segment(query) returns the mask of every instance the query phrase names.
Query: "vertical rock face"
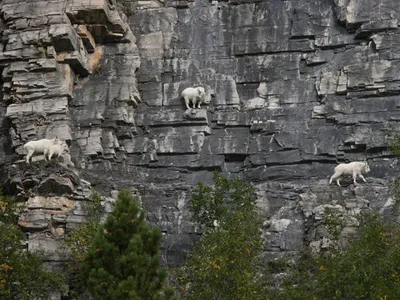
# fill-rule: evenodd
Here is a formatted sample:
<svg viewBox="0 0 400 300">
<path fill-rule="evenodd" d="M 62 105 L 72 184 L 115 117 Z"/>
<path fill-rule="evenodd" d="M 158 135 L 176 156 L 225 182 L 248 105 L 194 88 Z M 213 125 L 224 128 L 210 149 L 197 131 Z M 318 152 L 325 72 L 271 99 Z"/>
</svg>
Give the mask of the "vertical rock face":
<svg viewBox="0 0 400 300">
<path fill-rule="evenodd" d="M 364 210 L 381 208 L 383 213 L 392 202 L 388 190 L 390 182 L 396 172 L 396 162 L 388 151 L 384 130 L 390 124 L 396 124 L 399 116 L 398 62 L 396 36 L 399 36 L 397 14 L 399 8 L 395 1 L 308 1 L 211 1 L 199 0 L 194 2 L 168 1 L 164 4 L 156 1 L 139 1 L 128 20 L 137 40 L 141 61 L 138 77 L 139 89 L 144 104 L 138 105 L 136 124 L 147 128 L 146 133 L 137 135 L 135 144 L 150 145 L 142 150 L 138 173 L 152 186 L 144 186 L 144 202 L 155 222 L 164 227 L 171 252 L 182 246 L 185 234 L 189 236 L 194 232 L 188 221 L 186 208 L 191 185 L 200 180 L 210 182 L 214 168 L 229 174 L 237 174 L 254 183 L 258 192 L 260 210 L 265 218 L 266 255 L 274 258 L 283 252 L 299 250 L 306 242 L 317 252 L 329 246 L 326 216 L 333 213 L 345 223 L 341 237 L 357 228 L 357 223 L 352 218 Z M 348 180 L 345 187 L 327 186 L 336 163 L 367 159 L 372 170 L 367 176 L 368 183 L 355 186 Z M 210 105 L 195 112 L 186 113 L 180 94 L 185 87 L 198 85 L 210 86 L 215 95 Z M 133 9 L 133 1 L 124 1 L 125 8 Z M 155 152 L 151 159 L 149 152 Z"/>
<path fill-rule="evenodd" d="M 65 0 L 43 1 L 21 1 L 8 0 L 0 2 L 1 22 L 1 36 L 0 69 L 2 73 L 1 87 L 0 124 L 2 146 L 0 150 L 0 177 L 4 192 L 16 196 L 17 201 L 23 201 L 27 207 L 20 217 L 19 224 L 27 234 L 27 250 L 32 251 L 42 250 L 47 252 L 47 263 L 56 269 L 63 269 L 68 254 L 62 245 L 65 235 L 87 218 L 87 212 L 84 208 L 92 193 L 91 184 L 84 180 L 82 173 L 91 157 L 100 155 L 106 160 L 115 156 L 115 147 L 119 148 L 117 133 L 134 131 L 134 108 L 140 100 L 135 73 L 140 63 L 134 36 L 126 22 L 122 20 L 113 2 L 104 0 L 70 1 Z M 56 137 L 69 143 L 69 151 L 56 163 L 42 163 L 43 155 L 34 157 L 33 164 L 28 165 L 21 159 L 24 152 L 23 146 L 27 141 L 45 138 L 51 139 Z M 111 198 L 105 197 L 103 203 L 109 212 Z M 95 87 L 102 84 L 100 90 Z"/>
<path fill-rule="evenodd" d="M 21 216 L 22 225 L 26 221 L 30 230 L 50 234 L 48 245 L 52 248 L 51 236 L 61 235 L 80 221 L 79 201 L 89 196 L 78 191 L 87 188 L 79 179 L 84 178 L 104 194 L 115 195 L 115 190 L 135 187 L 140 195 L 150 222 L 161 227 L 165 235 L 164 246 L 167 263 L 176 263 L 197 237 L 187 206 L 192 188 L 199 180 L 211 183 L 213 170 L 218 169 L 229 175 L 238 175 L 256 185 L 260 209 L 265 220 L 265 252 L 267 257 L 275 257 L 289 251 L 298 251 L 306 242 L 317 251 L 329 246 L 329 234 L 324 219 L 332 211 L 345 221 L 343 238 L 358 226 L 354 216 L 367 209 L 379 209 L 384 213 L 390 208 L 389 183 L 397 172 L 397 162 L 387 149 L 384 128 L 399 121 L 400 64 L 400 34 L 398 28 L 399 5 L 393 0 L 367 1 L 308 0 L 282 1 L 231 0 L 227 1 L 141 1 L 83 0 L 25 1 L 3 0 L 0 5 L 3 50 L 0 54 L 0 67 L 2 71 L 1 132 L 0 166 L 7 171 L 3 182 L 26 202 L 33 214 L 29 217 Z M 73 164 L 54 169 L 37 166 L 38 170 L 32 171 L 19 161 L 23 153 L 22 144 L 33 139 L 56 137 L 68 141 Z M 343 187 L 329 186 L 328 181 L 337 162 L 365 160 L 369 162 L 371 170 L 366 176 L 368 182 L 356 186 L 343 180 Z M 211 102 L 200 109 L 187 111 L 180 94 L 187 86 L 205 86 Z M 41 244 L 33 239 L 29 245 Z M 69 182 L 71 176 L 79 178 Z"/>
</svg>

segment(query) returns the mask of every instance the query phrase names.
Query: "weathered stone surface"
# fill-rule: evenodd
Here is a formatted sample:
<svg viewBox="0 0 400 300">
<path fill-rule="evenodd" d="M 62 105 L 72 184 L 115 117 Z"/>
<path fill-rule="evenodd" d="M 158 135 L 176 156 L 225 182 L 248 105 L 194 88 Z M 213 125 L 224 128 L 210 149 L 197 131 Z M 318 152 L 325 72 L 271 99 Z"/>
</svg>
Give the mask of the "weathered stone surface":
<svg viewBox="0 0 400 300">
<path fill-rule="evenodd" d="M 160 226 L 164 236 L 163 250 L 170 264 L 178 262 L 199 236 L 187 210 L 191 189 L 201 180 L 210 185 L 214 169 L 252 181 L 256 186 L 259 207 L 264 219 L 265 257 L 273 258 L 309 245 L 317 252 L 331 247 L 333 238 L 325 226 L 326 209 L 336 208 L 345 222 L 339 240 L 342 246 L 357 229 L 355 218 L 361 211 L 373 209 L 387 216 L 393 203 L 388 186 L 397 172 L 397 161 L 387 149 L 385 127 L 399 122 L 400 64 L 399 4 L 393 0 L 363 1 L 309 0 L 286 1 L 235 0 L 223 1 L 145 1 L 83 0 L 25 1 L 3 0 L 0 5 L 2 16 L 2 50 L 0 57 L 2 72 L 2 100 L 0 104 L 0 139 L 4 147 L 0 147 L 0 166 L 6 191 L 27 202 L 29 212 L 21 218 L 21 225 L 37 235 L 30 241 L 32 249 L 43 246 L 55 250 L 59 239 L 86 219 L 79 201 L 86 201 L 91 194 L 89 185 L 78 177 L 83 177 L 104 194 L 116 197 L 116 190 L 136 187 L 151 223 Z M 72 162 L 66 166 L 39 163 L 25 167 L 19 160 L 23 153 L 22 145 L 29 140 L 57 136 L 69 142 Z M 366 182 L 355 187 L 349 180 L 343 180 L 343 187 L 329 186 L 328 180 L 336 163 L 368 159 L 371 169 Z M 206 85 L 214 94 L 210 104 L 187 112 L 180 94 L 186 86 Z M 112 208 L 110 200 L 107 205 L 108 213 Z"/>
<path fill-rule="evenodd" d="M 388 124 L 396 122 L 398 111 L 398 86 L 396 53 L 391 50 L 397 48 L 397 19 L 389 12 L 394 1 L 379 1 L 379 12 L 370 3 L 364 7 L 355 1 L 300 1 L 270 2 L 258 1 L 200 2 L 192 8 L 176 10 L 171 8 L 143 9 L 130 18 L 143 60 L 139 70 L 139 86 L 145 106 L 139 105 L 136 120 L 144 132 L 139 131 L 129 149 L 137 157 L 128 160 L 139 168 L 128 167 L 123 170 L 135 177 L 135 181 L 157 181 L 165 171 L 169 182 L 186 180 L 188 186 L 198 178 L 207 181 L 211 178 L 200 170 L 212 167 L 239 174 L 256 183 L 266 220 L 289 220 L 290 224 L 277 231 L 275 225 L 265 231 L 267 252 L 294 251 L 303 245 L 303 234 L 313 222 L 313 208 L 335 202 L 350 201 L 344 206 L 346 215 L 355 215 L 366 207 L 362 199 L 351 202 L 348 193 L 339 193 L 334 186 L 326 186 L 336 162 L 368 159 L 373 170 L 369 176 L 368 187 L 375 191 L 381 191 L 381 178 L 388 185 L 395 172 L 393 159 L 387 148 L 384 130 Z M 178 96 L 182 84 L 208 84 L 215 92 L 215 97 L 207 111 L 208 132 L 195 154 L 182 153 L 188 149 L 186 133 L 196 136 L 185 120 L 180 118 L 178 107 L 183 112 L 183 102 Z M 308 213 L 289 208 L 289 203 L 298 204 L 300 198 Z M 143 199 L 150 211 L 156 208 L 149 195 Z M 328 239 L 321 244 L 319 238 L 309 236 L 309 244 L 315 238 L 320 248 L 329 244 Z M 158 151 L 156 160 L 151 163 L 150 156 L 154 148 Z M 376 208 L 384 203 L 375 199 L 368 199 L 369 203 L 376 202 Z M 165 46 L 165 37 L 172 36 L 171 43 Z M 178 124 L 182 129 L 179 134 L 173 134 Z M 355 224 L 343 230 L 350 234 Z M 149 166 L 161 172 L 157 177 Z M 171 167 L 176 167 L 179 173 L 173 173 Z M 141 172 L 143 176 L 135 176 L 133 172 Z M 312 192 L 314 188 L 321 189 L 318 193 Z M 164 203 L 160 195 L 159 206 Z"/>
<path fill-rule="evenodd" d="M 46 253 L 46 258 L 50 261 L 62 261 L 66 256 L 65 248 L 61 247 L 62 239 L 59 237 L 55 236 L 51 233 L 30 233 L 28 241 L 28 251 L 42 251 Z"/>
<path fill-rule="evenodd" d="M 59 177 L 52 175 L 51 175 L 38 184 L 38 191 L 42 194 L 51 193 L 52 191 L 56 191 L 60 194 L 62 195 L 67 194 L 71 194 L 73 191 L 73 185 L 70 179 L 69 178 L 65 178 Z"/>
<path fill-rule="evenodd" d="M 75 204 L 75 202 L 65 197 L 50 197 L 34 196 L 36 197 L 29 198 L 27 202 L 27 208 L 30 209 L 38 209 L 59 210 L 63 211 L 64 213 L 69 211 L 74 208 Z"/>
</svg>

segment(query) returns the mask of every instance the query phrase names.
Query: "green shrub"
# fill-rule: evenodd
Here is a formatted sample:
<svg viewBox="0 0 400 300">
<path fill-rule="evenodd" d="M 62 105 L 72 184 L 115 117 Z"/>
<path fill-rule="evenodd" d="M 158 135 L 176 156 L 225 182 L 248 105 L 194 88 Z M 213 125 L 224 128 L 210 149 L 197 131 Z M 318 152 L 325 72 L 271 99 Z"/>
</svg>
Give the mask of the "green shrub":
<svg viewBox="0 0 400 300">
<path fill-rule="evenodd" d="M 12 199 L 4 197 L 0 194 L 0 299 L 5 300 L 15 300 L 48 299 L 50 291 L 59 291 L 64 289 L 62 276 L 46 269 L 43 266 L 44 253 L 30 252 L 26 250 L 24 244 L 25 236 L 17 224 L 19 215 L 23 207 Z"/>
<path fill-rule="evenodd" d="M 362 218 L 359 234 L 359 238 L 351 243 L 347 251 L 337 250 L 330 253 L 314 257 L 310 255 L 303 254 L 299 260 L 286 269 L 286 274 L 282 287 L 271 290 L 272 299 L 314 300 L 319 299 L 330 299 L 334 300 L 345 299 L 400 299 L 400 227 L 396 224 L 383 221 L 379 216 L 367 215 Z M 271 268 L 266 276 L 272 276 L 273 271 Z"/>
<path fill-rule="evenodd" d="M 185 265 L 178 271 L 182 294 L 187 299 L 264 299 L 262 288 L 258 280 L 259 257 L 262 251 L 261 228 L 262 223 L 256 211 L 256 197 L 252 185 L 237 178 L 229 180 L 216 171 L 214 175 L 214 186 L 212 187 L 199 183 L 193 192 L 190 204 L 193 220 L 205 229 L 200 241 L 196 244 Z"/>
</svg>

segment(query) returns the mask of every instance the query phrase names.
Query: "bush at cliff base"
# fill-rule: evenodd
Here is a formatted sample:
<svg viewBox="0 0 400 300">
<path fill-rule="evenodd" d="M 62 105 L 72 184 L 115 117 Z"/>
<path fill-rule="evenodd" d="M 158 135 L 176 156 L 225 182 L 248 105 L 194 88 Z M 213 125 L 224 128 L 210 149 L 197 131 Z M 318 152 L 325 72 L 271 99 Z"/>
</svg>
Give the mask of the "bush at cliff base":
<svg viewBox="0 0 400 300">
<path fill-rule="evenodd" d="M 68 249 L 71 256 L 66 265 L 68 273 L 69 296 L 74 300 L 81 299 L 88 299 L 87 291 L 84 285 L 81 274 L 79 272 L 79 266 L 82 262 L 87 254 L 88 251 L 92 245 L 96 234 L 100 225 L 101 216 L 103 215 L 102 199 L 101 195 L 94 191 L 89 200 L 83 203 L 82 207 L 86 214 L 86 221 L 82 223 L 79 227 L 74 228 L 64 239 L 63 246 Z"/>
<path fill-rule="evenodd" d="M 216 172 L 214 176 L 214 184 L 213 188 L 200 182 L 193 192 L 190 204 L 193 220 L 203 228 L 204 232 L 201 238 L 195 246 L 186 263 L 177 273 L 181 293 L 185 299 L 266 299 L 258 279 L 259 257 L 262 251 L 261 230 L 261 221 L 256 211 L 256 197 L 252 185 L 237 178 L 230 180 Z"/>
<path fill-rule="evenodd" d="M 43 262 L 44 254 L 27 251 L 24 243 L 25 235 L 21 230 L 17 224 L 22 207 L 11 199 L 4 197 L 0 194 L 0 299 L 4 300 L 13 299 L 23 300 L 40 299 L 48 299 L 50 292 L 63 290 L 63 279 L 60 275 L 43 268 Z"/>
<path fill-rule="evenodd" d="M 132 197 L 128 191 L 121 191 L 115 205 L 113 212 L 109 214 L 104 224 L 100 226 L 93 243 L 81 265 L 81 272 L 87 288 L 95 299 L 173 299 L 173 291 L 165 287 L 164 283 L 168 273 L 160 267 L 159 249 L 161 238 L 161 234 L 158 228 L 150 229 L 145 222 L 145 212 L 139 209 L 137 200 Z"/>
<path fill-rule="evenodd" d="M 283 260 L 279 263 L 275 262 L 270 264 L 270 272 L 266 274 L 266 278 L 273 278 L 273 273 L 286 274 L 282 285 L 277 289 L 270 291 L 269 299 L 318 300 L 330 299 L 334 300 L 343 299 L 352 299 L 357 300 L 374 299 L 381 300 L 400 299 L 400 226 L 396 223 L 383 221 L 379 216 L 368 215 L 363 217 L 358 239 L 354 240 L 346 251 L 340 250 L 316 257 L 305 253 L 297 263 L 291 264 Z"/>
</svg>

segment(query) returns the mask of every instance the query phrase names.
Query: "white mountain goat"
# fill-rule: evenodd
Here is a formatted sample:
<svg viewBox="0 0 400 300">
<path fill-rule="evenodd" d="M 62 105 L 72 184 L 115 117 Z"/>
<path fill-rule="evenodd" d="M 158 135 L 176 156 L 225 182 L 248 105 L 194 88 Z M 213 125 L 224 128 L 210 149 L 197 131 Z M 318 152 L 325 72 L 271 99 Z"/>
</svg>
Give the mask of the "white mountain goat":
<svg viewBox="0 0 400 300">
<path fill-rule="evenodd" d="M 63 141 L 59 144 L 55 144 L 50 147 L 46 148 L 45 149 L 44 153 L 43 153 L 46 158 L 46 154 L 47 156 L 48 160 L 51 160 L 53 156 L 54 155 L 58 156 L 55 158 L 58 159 L 63 153 L 63 152 L 68 150 L 68 148 L 67 144 Z"/>
<path fill-rule="evenodd" d="M 371 171 L 367 162 L 361 162 L 355 161 L 357 162 L 344 163 L 340 164 L 334 168 L 334 173 L 330 179 L 329 184 L 331 184 L 333 180 L 336 180 L 338 186 L 340 186 L 340 180 L 343 175 L 352 175 L 354 184 L 356 185 L 357 183 L 356 179 L 358 175 L 365 183 L 367 181 L 366 180 L 362 174 L 363 173 L 367 173 Z"/>
<path fill-rule="evenodd" d="M 49 161 L 55 153 L 56 154 L 58 159 L 58 157 L 65 151 L 63 150 L 69 150 L 67 145 L 64 141 L 60 141 L 57 137 L 54 139 L 43 139 L 35 141 L 31 141 L 27 142 L 24 146 L 24 148 L 27 152 L 26 159 L 26 161 L 29 165 L 30 158 L 31 158 L 33 154 L 37 153 L 38 154 L 44 154 L 46 161 L 48 157 Z"/>
<path fill-rule="evenodd" d="M 183 90 L 181 95 L 184 99 L 185 103 L 187 109 L 191 109 L 190 108 L 189 104 L 192 103 L 193 108 L 196 108 L 196 104 L 197 104 L 197 108 L 201 109 L 200 105 L 203 103 L 206 103 L 205 99 L 206 93 L 204 88 L 200 86 L 198 87 L 194 87 L 196 88 L 189 87 Z"/>
</svg>

